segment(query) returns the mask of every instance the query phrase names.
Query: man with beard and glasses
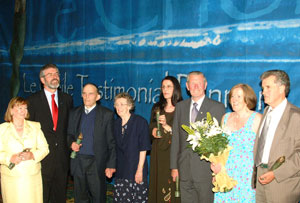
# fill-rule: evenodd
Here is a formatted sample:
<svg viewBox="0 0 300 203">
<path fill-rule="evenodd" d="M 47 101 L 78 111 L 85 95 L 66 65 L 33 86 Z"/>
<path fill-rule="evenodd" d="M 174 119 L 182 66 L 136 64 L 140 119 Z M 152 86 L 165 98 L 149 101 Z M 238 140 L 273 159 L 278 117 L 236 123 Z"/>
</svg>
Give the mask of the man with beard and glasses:
<svg viewBox="0 0 300 203">
<path fill-rule="evenodd" d="M 50 152 L 46 158 L 42 160 L 43 196 L 44 203 L 65 203 L 66 201 L 66 197 L 67 179 L 69 167 L 69 148 L 67 145 L 67 137 L 68 115 L 70 110 L 73 106 L 73 101 L 71 96 L 58 90 L 60 83 L 59 71 L 56 65 L 52 64 L 46 64 L 41 68 L 39 77 L 43 86 L 42 90 L 28 97 L 29 104 L 28 109 L 30 116 L 29 120 L 40 122 L 43 133 L 48 143 Z"/>
</svg>

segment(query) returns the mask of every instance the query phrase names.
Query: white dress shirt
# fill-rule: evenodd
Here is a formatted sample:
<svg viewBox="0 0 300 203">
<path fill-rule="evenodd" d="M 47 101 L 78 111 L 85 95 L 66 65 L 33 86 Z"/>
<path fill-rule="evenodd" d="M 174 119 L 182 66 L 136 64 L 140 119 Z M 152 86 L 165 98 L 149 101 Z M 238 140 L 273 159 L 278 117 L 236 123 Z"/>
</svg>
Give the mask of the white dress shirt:
<svg viewBox="0 0 300 203">
<path fill-rule="evenodd" d="M 268 108 L 271 108 L 272 112 L 270 112 L 271 119 L 270 124 L 268 130 L 267 136 L 264 148 L 262 159 L 262 163 L 263 163 L 267 164 L 269 159 L 269 155 L 273 140 L 277 127 L 285 109 L 287 104 L 287 99 L 284 99 L 276 108 L 272 109 L 271 106 Z M 260 129 L 259 134 L 260 134 L 262 129 Z M 264 125 L 260 126 L 263 127 L 263 126 Z"/>
<path fill-rule="evenodd" d="M 48 102 L 51 114 L 52 114 L 52 96 L 50 95 L 55 94 L 55 100 L 57 107 L 59 107 L 58 100 L 58 95 L 57 90 L 53 93 L 52 93 L 48 91 L 44 88 L 44 91 Z"/>
<path fill-rule="evenodd" d="M 89 113 L 90 112 L 96 107 L 96 103 L 95 105 L 89 108 L 85 106 L 84 105 L 85 111 L 85 112 Z"/>
</svg>

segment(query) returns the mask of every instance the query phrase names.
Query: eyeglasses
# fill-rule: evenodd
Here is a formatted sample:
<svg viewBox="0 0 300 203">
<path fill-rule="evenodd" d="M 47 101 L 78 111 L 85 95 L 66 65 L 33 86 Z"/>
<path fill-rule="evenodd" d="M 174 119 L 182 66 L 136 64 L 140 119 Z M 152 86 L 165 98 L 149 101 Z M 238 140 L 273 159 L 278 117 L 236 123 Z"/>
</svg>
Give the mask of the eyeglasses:
<svg viewBox="0 0 300 203">
<path fill-rule="evenodd" d="M 115 104 L 114 103 L 114 107 L 123 107 L 129 105 L 126 103 L 127 104 L 121 103 L 119 105 L 119 103 Z"/>
<path fill-rule="evenodd" d="M 55 77 L 53 76 L 58 77 L 61 75 L 57 72 L 55 73 L 49 73 L 43 76 L 44 77 Z"/>
</svg>

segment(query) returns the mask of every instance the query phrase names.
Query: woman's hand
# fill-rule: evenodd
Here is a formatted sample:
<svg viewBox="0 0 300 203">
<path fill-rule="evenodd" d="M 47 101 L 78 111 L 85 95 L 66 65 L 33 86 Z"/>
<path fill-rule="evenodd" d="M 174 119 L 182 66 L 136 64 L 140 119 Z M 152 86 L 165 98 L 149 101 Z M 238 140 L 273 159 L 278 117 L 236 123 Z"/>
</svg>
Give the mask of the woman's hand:
<svg viewBox="0 0 300 203">
<path fill-rule="evenodd" d="M 160 115 L 159 118 L 159 122 L 164 129 L 165 131 L 170 132 L 171 132 L 172 129 L 171 126 L 168 125 L 166 119 L 165 115 Z"/>
<path fill-rule="evenodd" d="M 221 170 L 221 164 L 211 162 L 211 166 L 210 166 L 212 171 L 213 171 L 214 174 L 218 174 Z M 216 180 L 214 176 L 212 178 L 212 182 L 213 184 Z"/>
<path fill-rule="evenodd" d="M 138 169 L 135 175 L 135 181 L 137 184 L 141 184 L 143 181 L 143 172 L 139 170 Z"/>
<path fill-rule="evenodd" d="M 211 171 L 212 169 L 213 173 L 218 174 L 221 170 L 221 164 L 217 163 L 213 163 L 212 161 L 210 168 L 211 166 Z"/>
<path fill-rule="evenodd" d="M 13 163 L 17 165 L 18 164 L 22 161 L 22 157 L 20 157 L 20 153 L 16 153 L 18 154 L 13 154 L 10 160 L 11 163 Z"/>
<path fill-rule="evenodd" d="M 28 151 L 30 152 L 21 152 L 19 156 L 21 157 L 22 161 L 30 160 L 34 160 L 34 156 L 32 152 Z"/>
<path fill-rule="evenodd" d="M 155 138 L 161 139 L 160 138 L 162 137 L 158 137 L 157 134 L 157 128 L 153 128 L 152 132 L 152 136 Z"/>
</svg>

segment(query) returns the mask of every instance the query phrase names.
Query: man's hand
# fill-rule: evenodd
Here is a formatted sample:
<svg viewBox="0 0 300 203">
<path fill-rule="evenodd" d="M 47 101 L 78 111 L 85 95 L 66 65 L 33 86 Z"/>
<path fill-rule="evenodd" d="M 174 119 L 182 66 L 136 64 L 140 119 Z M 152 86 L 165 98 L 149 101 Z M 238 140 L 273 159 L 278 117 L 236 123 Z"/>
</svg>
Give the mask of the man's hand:
<svg viewBox="0 0 300 203">
<path fill-rule="evenodd" d="M 71 149 L 76 152 L 78 152 L 79 151 L 81 146 L 83 145 L 81 143 L 80 145 L 75 142 L 73 142 L 71 146 Z"/>
<path fill-rule="evenodd" d="M 107 178 L 111 178 L 113 174 L 114 172 L 115 174 L 116 169 L 114 168 L 106 168 L 105 170 L 105 174 Z"/>
<path fill-rule="evenodd" d="M 270 171 L 264 174 L 259 177 L 258 181 L 263 185 L 267 184 L 273 181 L 275 177 L 274 174 L 274 172 L 272 171 Z"/>
<path fill-rule="evenodd" d="M 171 171 L 171 175 L 173 179 L 173 182 L 176 182 L 176 177 L 178 176 L 179 178 L 179 174 L 178 169 L 172 169 Z"/>
</svg>

